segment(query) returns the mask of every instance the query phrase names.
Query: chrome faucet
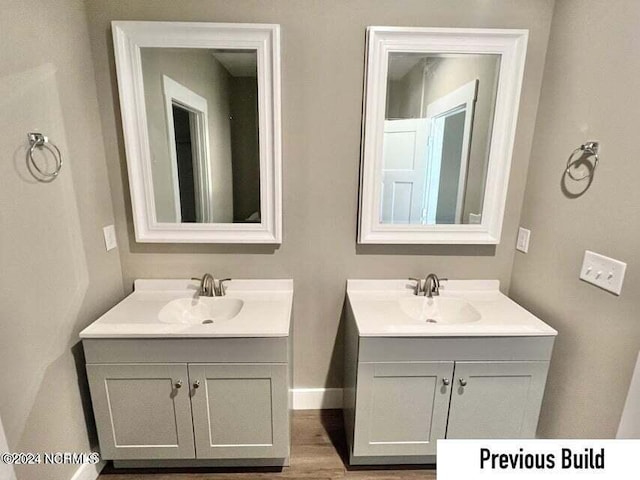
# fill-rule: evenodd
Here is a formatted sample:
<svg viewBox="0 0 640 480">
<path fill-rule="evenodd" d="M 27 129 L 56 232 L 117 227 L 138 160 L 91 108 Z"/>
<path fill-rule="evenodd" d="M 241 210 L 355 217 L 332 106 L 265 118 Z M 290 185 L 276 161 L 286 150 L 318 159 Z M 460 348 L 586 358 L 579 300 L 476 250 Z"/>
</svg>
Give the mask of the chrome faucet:
<svg viewBox="0 0 640 480">
<path fill-rule="evenodd" d="M 439 296 L 440 292 L 439 291 L 441 281 L 446 281 L 446 278 L 439 278 L 435 273 L 431 273 L 426 276 L 423 284 L 423 280 L 415 278 L 408 278 L 416 282 L 416 285 L 414 289 L 414 295 L 423 295 L 428 298 L 432 298 L 434 296 Z"/>
<path fill-rule="evenodd" d="M 217 297 L 226 295 L 226 290 L 223 283 L 232 280 L 228 278 L 217 280 L 209 273 L 205 273 L 202 278 L 193 278 L 191 280 L 200 281 L 200 287 L 198 291 L 198 296 Z"/>
<path fill-rule="evenodd" d="M 435 273 L 429 273 L 425 279 L 424 291 L 424 295 L 429 298 L 431 298 L 434 296 L 439 296 L 440 280 Z"/>
</svg>

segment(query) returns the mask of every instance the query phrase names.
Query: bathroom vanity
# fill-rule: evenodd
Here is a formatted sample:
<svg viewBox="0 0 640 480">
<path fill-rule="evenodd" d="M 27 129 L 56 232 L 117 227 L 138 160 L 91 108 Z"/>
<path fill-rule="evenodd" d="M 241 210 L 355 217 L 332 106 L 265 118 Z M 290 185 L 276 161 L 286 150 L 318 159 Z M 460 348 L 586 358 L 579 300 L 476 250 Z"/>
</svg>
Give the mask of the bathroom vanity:
<svg viewBox="0 0 640 480">
<path fill-rule="evenodd" d="M 100 446 L 101 458 L 114 460 L 115 467 L 178 466 L 279 466 L 288 465 L 290 444 L 291 322 L 293 284 L 292 280 L 233 280 L 227 284 L 226 295 L 221 297 L 199 297 L 197 282 L 185 280 L 136 280 L 134 292 L 81 333 L 87 364 L 87 371 Z"/>
<path fill-rule="evenodd" d="M 499 281 L 449 281 L 441 287 L 440 295 L 432 298 L 414 295 L 414 282 L 403 280 L 349 280 L 347 286 L 348 307 L 346 320 L 344 414 L 351 464 L 404 464 L 435 463 L 437 439 L 506 438 L 534 438 L 556 331 L 499 292 Z"/>
</svg>

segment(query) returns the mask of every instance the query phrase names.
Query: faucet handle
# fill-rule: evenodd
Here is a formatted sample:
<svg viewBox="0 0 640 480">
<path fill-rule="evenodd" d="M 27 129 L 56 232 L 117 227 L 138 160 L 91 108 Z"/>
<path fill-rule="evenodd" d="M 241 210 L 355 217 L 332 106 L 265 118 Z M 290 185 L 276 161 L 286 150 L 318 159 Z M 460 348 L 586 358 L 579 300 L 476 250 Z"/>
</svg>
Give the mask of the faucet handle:
<svg viewBox="0 0 640 480">
<path fill-rule="evenodd" d="M 204 285 L 203 278 L 191 277 L 191 280 L 199 283 L 198 291 L 198 295 L 202 295 L 204 292 Z"/>
<path fill-rule="evenodd" d="M 414 293 L 415 295 L 419 295 L 422 289 L 422 279 L 415 278 L 413 277 L 409 277 L 408 280 L 417 282 L 416 283 L 416 285 L 414 289 Z"/>
<path fill-rule="evenodd" d="M 223 296 L 227 293 L 226 292 L 224 285 L 224 282 L 227 282 L 233 280 L 230 278 L 226 278 L 218 281 L 220 293 L 221 293 L 221 296 Z"/>
</svg>

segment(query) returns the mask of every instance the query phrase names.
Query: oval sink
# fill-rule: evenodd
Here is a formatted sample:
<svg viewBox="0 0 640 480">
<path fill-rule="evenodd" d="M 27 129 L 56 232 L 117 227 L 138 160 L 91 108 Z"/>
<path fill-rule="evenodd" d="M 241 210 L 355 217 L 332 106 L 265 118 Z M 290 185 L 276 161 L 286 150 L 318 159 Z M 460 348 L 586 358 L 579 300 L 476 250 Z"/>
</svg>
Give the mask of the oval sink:
<svg viewBox="0 0 640 480">
<path fill-rule="evenodd" d="M 231 319 L 238 315 L 244 304 L 243 300 L 235 298 L 205 297 L 197 298 L 183 298 L 171 301 L 163 307 L 159 313 L 159 320 L 164 323 L 195 324 L 214 324 L 217 322 Z"/>
<path fill-rule="evenodd" d="M 480 320 L 481 316 L 477 309 L 461 298 L 441 297 L 429 298 L 425 297 L 413 296 L 399 299 L 400 308 L 405 314 L 413 320 L 420 322 L 436 324 L 461 324 L 474 322 Z"/>
</svg>

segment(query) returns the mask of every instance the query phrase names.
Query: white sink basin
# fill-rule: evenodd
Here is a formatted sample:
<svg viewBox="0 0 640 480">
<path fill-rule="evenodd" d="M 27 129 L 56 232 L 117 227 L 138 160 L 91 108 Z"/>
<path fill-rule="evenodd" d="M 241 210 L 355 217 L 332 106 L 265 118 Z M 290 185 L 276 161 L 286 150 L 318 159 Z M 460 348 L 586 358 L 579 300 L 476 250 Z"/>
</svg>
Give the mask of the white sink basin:
<svg viewBox="0 0 640 480">
<path fill-rule="evenodd" d="M 360 337 L 438 337 L 515 336 L 555 336 L 557 332 L 511 300 L 499 291 L 499 282 L 495 280 L 449 280 L 440 286 L 440 295 L 433 298 L 414 295 L 415 283 L 407 280 L 351 280 L 347 282 L 348 315 L 353 315 Z"/>
<path fill-rule="evenodd" d="M 222 321 L 229 320 L 237 316 L 240 312 L 244 304 L 243 300 L 237 298 L 215 297 L 199 297 L 195 298 L 182 298 L 171 301 L 164 306 L 160 311 L 158 315 L 161 322 L 168 323 L 187 324 L 191 325 L 196 324 L 212 324 Z"/>
<path fill-rule="evenodd" d="M 81 338 L 152 338 L 277 337 L 287 337 L 290 333 L 293 291 L 293 281 L 286 279 L 234 279 L 226 284 L 226 295 L 222 297 L 198 297 L 199 282 L 185 279 L 140 279 L 135 281 L 134 292 L 128 296 L 80 333 Z"/>
<path fill-rule="evenodd" d="M 463 324 L 477 322 L 481 317 L 479 311 L 462 298 L 440 297 L 429 298 L 422 296 L 413 296 L 398 299 L 401 311 L 414 321 L 431 324 Z"/>
</svg>

